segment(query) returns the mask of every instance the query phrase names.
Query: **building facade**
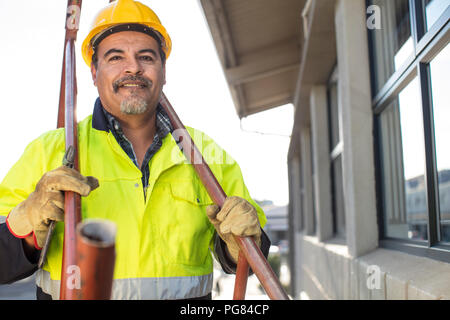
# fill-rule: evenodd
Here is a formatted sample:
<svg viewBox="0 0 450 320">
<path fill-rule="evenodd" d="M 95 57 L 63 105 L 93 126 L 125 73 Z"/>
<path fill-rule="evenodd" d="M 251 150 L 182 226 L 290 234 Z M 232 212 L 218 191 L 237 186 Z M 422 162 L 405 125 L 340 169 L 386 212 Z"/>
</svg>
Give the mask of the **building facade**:
<svg viewBox="0 0 450 320">
<path fill-rule="evenodd" d="M 298 54 L 297 68 L 288 69 L 296 74 L 289 98 L 295 108 L 294 124 L 288 156 L 290 201 L 288 209 L 291 294 L 293 298 L 307 297 L 313 299 L 450 299 L 450 152 L 446 145 L 450 138 L 450 95 L 448 75 L 450 71 L 450 0 L 310 0 L 295 2 L 298 34 L 293 46 Z M 218 48 L 211 17 L 211 12 L 204 10 Z M 287 44 L 282 48 L 294 51 Z M 257 112 L 265 108 L 260 104 Z M 246 103 L 241 98 L 240 107 Z M 268 104 L 266 109 L 277 105 Z"/>
<path fill-rule="evenodd" d="M 290 237 L 293 295 L 298 297 L 303 291 L 312 299 L 437 299 L 450 297 L 449 205 L 448 172 L 450 157 L 444 142 L 450 138 L 446 123 L 450 110 L 449 82 L 445 75 L 450 69 L 449 26 L 450 2 L 445 0 L 423 1 L 341 0 L 337 1 L 314 1 L 307 17 L 308 27 L 295 100 L 296 116 L 290 151 L 288 157 L 290 175 Z M 318 75 L 315 64 L 327 65 Z"/>
</svg>

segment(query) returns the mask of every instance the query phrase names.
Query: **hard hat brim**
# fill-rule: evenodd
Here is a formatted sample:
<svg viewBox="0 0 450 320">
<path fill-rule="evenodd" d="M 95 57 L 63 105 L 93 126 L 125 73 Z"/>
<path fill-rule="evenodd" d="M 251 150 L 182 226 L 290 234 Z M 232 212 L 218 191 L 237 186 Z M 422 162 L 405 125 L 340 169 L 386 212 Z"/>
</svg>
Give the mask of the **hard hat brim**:
<svg viewBox="0 0 450 320">
<path fill-rule="evenodd" d="M 161 46 L 166 56 L 166 60 L 169 56 L 171 51 L 171 40 L 164 27 L 153 23 L 138 23 L 133 22 L 133 23 L 108 24 L 94 29 L 90 32 L 83 42 L 82 47 L 82 55 L 84 60 L 86 64 L 90 67 L 92 62 L 92 57 L 95 50 L 94 45 L 99 46 L 97 45 L 101 42 L 98 40 L 102 40 L 110 34 L 104 33 L 112 30 L 111 34 L 119 32 L 134 31 L 144 32 L 140 29 L 134 29 L 133 27 L 127 28 L 127 26 L 140 25 L 144 27 L 157 34 L 161 41 Z M 120 29 L 120 26 L 124 26 L 124 30 Z M 113 29 L 119 26 L 119 29 L 115 30 Z"/>
</svg>

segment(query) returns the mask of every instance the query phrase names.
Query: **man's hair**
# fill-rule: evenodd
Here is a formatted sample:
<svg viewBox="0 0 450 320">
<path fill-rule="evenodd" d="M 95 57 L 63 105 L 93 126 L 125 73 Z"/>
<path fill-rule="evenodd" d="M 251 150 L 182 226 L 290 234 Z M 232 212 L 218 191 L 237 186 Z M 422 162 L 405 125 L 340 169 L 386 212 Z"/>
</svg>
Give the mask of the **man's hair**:
<svg viewBox="0 0 450 320">
<path fill-rule="evenodd" d="M 162 40 L 162 36 L 157 31 L 144 25 L 138 24 L 121 24 L 107 29 L 92 39 L 92 47 L 94 52 L 92 58 L 92 63 L 97 70 L 98 64 L 98 59 L 97 50 L 99 45 L 101 41 L 111 34 L 123 31 L 134 31 L 141 32 L 150 36 L 156 40 L 158 44 L 158 49 L 163 65 L 165 64 L 166 59 L 166 55 L 163 49 Z"/>
</svg>

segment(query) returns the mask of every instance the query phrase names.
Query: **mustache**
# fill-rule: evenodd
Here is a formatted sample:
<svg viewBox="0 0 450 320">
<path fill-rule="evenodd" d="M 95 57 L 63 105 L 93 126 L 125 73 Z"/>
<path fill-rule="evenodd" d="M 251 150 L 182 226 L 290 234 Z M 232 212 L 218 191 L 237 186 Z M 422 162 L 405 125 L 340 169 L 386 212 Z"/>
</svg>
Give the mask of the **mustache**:
<svg viewBox="0 0 450 320">
<path fill-rule="evenodd" d="M 137 82 L 141 82 L 144 87 L 151 87 L 152 85 L 152 81 L 142 76 L 137 75 L 135 76 L 129 75 L 131 76 L 127 76 L 120 78 L 113 82 L 113 89 L 116 94 L 118 90 L 121 86 L 122 86 L 124 82 L 130 81 Z"/>
</svg>

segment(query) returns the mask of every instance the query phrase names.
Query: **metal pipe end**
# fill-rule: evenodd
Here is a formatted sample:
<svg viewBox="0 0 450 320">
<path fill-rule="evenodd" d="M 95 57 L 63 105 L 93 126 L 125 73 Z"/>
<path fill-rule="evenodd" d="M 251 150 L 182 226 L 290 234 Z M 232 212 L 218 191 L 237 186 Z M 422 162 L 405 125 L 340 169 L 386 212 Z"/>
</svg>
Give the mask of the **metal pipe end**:
<svg viewBox="0 0 450 320">
<path fill-rule="evenodd" d="M 117 231 L 117 227 L 115 223 L 109 220 L 103 219 L 86 219 L 77 225 L 77 232 L 80 239 L 90 245 L 103 248 L 111 246 L 115 244 L 115 240 Z"/>
</svg>

